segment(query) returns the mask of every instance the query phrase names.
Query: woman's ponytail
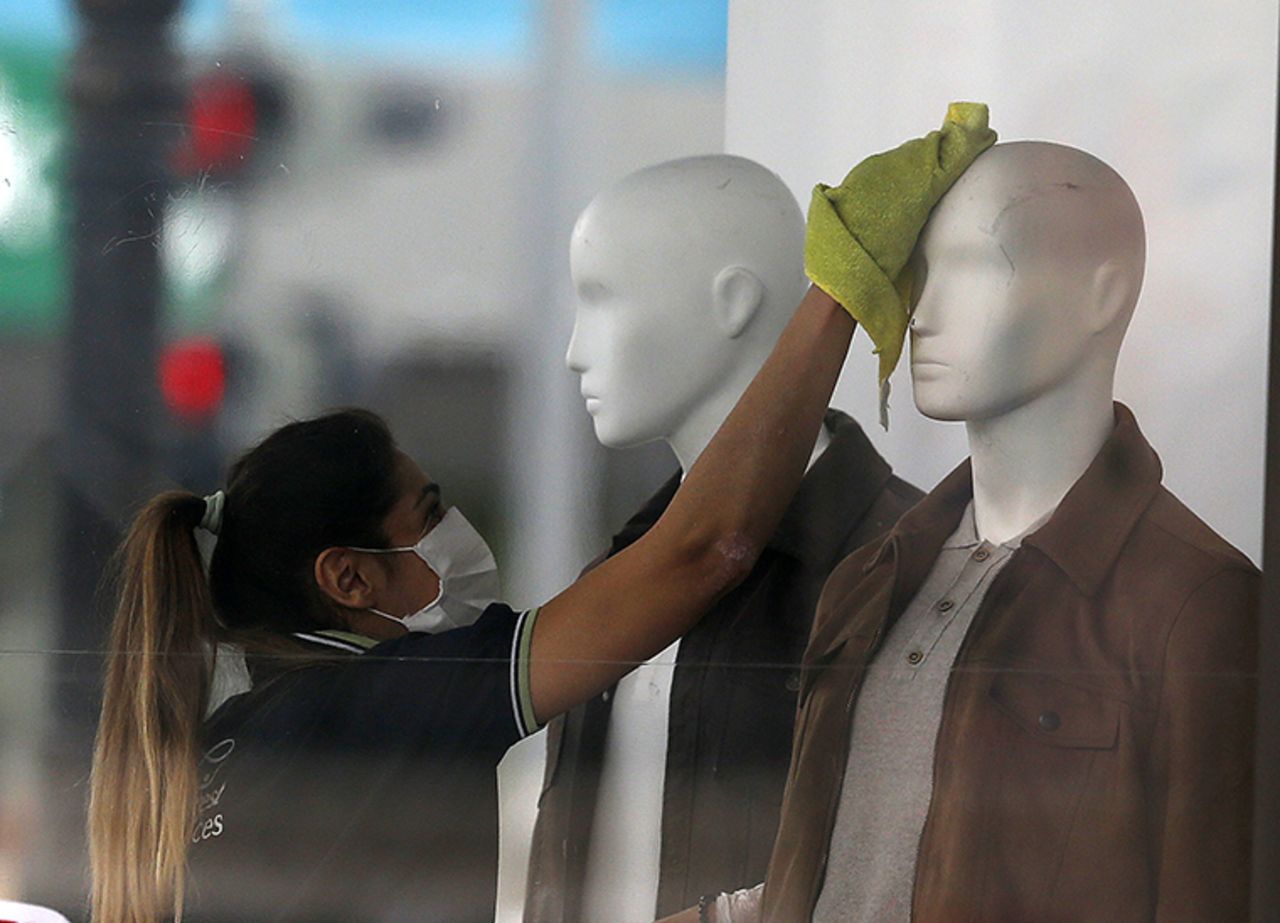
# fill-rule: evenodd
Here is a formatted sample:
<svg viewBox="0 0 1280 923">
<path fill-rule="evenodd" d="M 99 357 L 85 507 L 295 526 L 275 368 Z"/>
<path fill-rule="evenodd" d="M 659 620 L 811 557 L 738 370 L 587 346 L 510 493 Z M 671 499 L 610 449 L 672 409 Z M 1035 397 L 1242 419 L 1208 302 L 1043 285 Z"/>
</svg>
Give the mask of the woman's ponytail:
<svg viewBox="0 0 1280 923">
<path fill-rule="evenodd" d="M 314 583 L 314 560 L 326 547 L 386 545 L 382 523 L 398 499 L 397 450 L 387 425 L 373 413 L 352 409 L 291 423 L 273 433 L 233 464 L 225 480 L 227 494 L 204 499 L 178 491 L 156 497 L 137 516 L 116 560 L 118 603 L 110 636 L 103 703 L 94 757 L 89 814 L 89 834 L 93 881 L 92 914 L 96 923 L 150 923 L 182 915 L 187 851 L 198 804 L 197 772 L 201 727 L 211 690 L 212 664 L 219 640 L 253 651 L 261 668 L 269 655 L 287 653 L 291 664 L 304 663 L 290 633 L 334 625 L 332 611 Z M 193 533 L 202 526 L 219 534 L 206 580 Z"/>
<path fill-rule="evenodd" d="M 157 496 L 136 516 L 118 558 L 119 595 L 108 646 L 104 696 L 94 755 L 89 813 L 89 833 L 93 883 L 92 918 L 99 923 L 153 923 L 172 914 L 181 920 L 188 840 L 195 816 L 200 725 L 210 685 L 210 654 L 218 638 L 217 619 L 193 532 L 207 513 L 204 499 L 177 490 Z"/>
</svg>

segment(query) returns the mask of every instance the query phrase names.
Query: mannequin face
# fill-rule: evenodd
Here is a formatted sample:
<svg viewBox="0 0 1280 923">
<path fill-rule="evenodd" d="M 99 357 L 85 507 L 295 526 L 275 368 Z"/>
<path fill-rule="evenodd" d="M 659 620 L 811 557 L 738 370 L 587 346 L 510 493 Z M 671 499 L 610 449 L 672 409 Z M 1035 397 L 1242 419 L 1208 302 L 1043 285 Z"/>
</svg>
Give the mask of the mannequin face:
<svg viewBox="0 0 1280 923">
<path fill-rule="evenodd" d="M 934 419 L 976 421 L 1006 414 L 1068 380 L 1088 354 L 1091 330 L 1083 282 L 1092 271 L 1086 255 L 1075 251 L 1054 229 L 1054 194 L 1039 196 L 998 170 L 983 170 L 981 158 L 951 190 L 929 219 L 914 257 L 917 299 L 911 326 L 911 364 L 914 400 L 922 413 Z"/>
<path fill-rule="evenodd" d="M 700 402 L 727 377 L 728 339 L 716 326 L 709 307 L 711 285 L 717 269 L 696 254 L 670 252 L 651 216 L 633 213 L 621 206 L 601 207 L 594 203 L 580 218 L 572 236 L 570 251 L 571 271 L 578 297 L 574 327 L 566 358 L 567 366 L 580 376 L 580 387 L 599 442 L 609 447 L 625 447 L 667 437 L 679 429 Z"/>
</svg>

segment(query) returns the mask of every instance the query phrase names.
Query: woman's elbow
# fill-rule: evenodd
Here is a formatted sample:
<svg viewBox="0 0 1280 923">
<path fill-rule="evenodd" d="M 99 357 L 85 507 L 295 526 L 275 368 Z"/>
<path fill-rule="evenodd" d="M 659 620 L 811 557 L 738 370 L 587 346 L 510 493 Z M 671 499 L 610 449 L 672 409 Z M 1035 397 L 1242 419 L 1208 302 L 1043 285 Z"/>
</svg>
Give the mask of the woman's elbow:
<svg viewBox="0 0 1280 923">
<path fill-rule="evenodd" d="M 717 596 L 734 588 L 750 574 L 763 549 L 762 545 L 744 532 L 737 531 L 706 537 L 691 544 L 686 551 L 686 564 L 696 576 L 693 578 L 711 594 Z"/>
</svg>

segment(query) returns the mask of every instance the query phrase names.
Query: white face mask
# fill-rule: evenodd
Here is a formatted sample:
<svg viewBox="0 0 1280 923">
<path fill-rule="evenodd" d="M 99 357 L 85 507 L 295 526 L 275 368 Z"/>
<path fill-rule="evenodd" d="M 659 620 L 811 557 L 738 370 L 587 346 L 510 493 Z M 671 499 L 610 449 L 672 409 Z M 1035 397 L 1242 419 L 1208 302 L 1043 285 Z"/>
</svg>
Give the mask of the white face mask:
<svg viewBox="0 0 1280 923">
<path fill-rule="evenodd" d="M 385 549 L 355 548 L 351 550 L 373 553 L 413 552 L 426 563 L 439 578 L 439 593 L 434 600 L 416 612 L 400 617 L 372 608 L 368 611 L 406 626 L 410 631 L 434 633 L 471 625 L 497 597 L 500 590 L 497 564 L 486 542 L 455 507 L 447 511 L 438 524 L 420 539 L 415 545 Z"/>
</svg>

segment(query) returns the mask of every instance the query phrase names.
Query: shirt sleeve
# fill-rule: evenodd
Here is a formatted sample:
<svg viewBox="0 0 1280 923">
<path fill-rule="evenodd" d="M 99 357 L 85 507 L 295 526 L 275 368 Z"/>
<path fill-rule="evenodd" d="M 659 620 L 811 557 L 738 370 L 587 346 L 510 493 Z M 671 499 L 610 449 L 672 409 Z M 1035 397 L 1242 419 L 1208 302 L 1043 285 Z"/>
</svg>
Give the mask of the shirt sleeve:
<svg viewBox="0 0 1280 923">
<path fill-rule="evenodd" d="M 762 919 L 762 901 L 764 884 L 761 883 L 752 888 L 718 894 L 715 901 L 716 917 L 717 923 L 759 923 Z"/>
<path fill-rule="evenodd" d="M 531 699 L 529 654 L 538 609 L 519 612 L 496 602 L 473 625 L 437 634 L 414 633 L 380 644 L 354 660 L 348 672 L 346 693 L 351 699 L 343 711 L 360 723 L 353 733 L 374 745 L 417 746 L 439 752 L 442 748 L 500 753 L 520 739 L 538 730 Z"/>
<path fill-rule="evenodd" d="M 539 610 L 535 608 L 520 614 L 512 638 L 511 677 L 512 702 L 520 737 L 529 736 L 540 728 L 533 709 L 531 686 L 531 646 L 533 629 Z"/>
</svg>

